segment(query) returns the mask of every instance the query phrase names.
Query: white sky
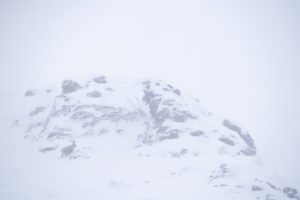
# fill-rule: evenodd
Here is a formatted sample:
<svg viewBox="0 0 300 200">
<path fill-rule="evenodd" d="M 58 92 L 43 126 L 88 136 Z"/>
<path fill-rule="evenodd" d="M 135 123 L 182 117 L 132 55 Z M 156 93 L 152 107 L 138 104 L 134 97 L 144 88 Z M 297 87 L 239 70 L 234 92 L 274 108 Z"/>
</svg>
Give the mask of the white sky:
<svg viewBox="0 0 300 200">
<path fill-rule="evenodd" d="M 14 111 L 20 107 L 20 101 L 26 89 L 34 87 L 38 88 L 77 74 L 101 74 L 118 76 L 127 78 L 134 77 L 154 77 L 163 79 L 199 98 L 203 105 L 215 113 L 231 117 L 248 128 L 256 141 L 259 153 L 266 166 L 279 173 L 287 184 L 300 188 L 300 156 L 296 155 L 300 152 L 300 89 L 300 1 L 292 0 L 212 1 L 193 1 L 189 0 L 173 1 L 158 0 L 150 1 L 118 1 L 38 0 L 34 1 L 26 0 L 0 0 L 0 63 L 1 121 L 7 121 L 14 117 Z"/>
</svg>

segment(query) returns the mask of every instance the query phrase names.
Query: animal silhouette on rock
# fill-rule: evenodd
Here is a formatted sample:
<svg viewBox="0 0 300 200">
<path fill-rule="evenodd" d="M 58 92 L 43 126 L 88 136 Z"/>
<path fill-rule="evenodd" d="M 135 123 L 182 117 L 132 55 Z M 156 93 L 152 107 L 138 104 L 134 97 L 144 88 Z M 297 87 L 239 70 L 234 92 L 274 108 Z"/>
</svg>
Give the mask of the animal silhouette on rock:
<svg viewBox="0 0 300 200">
<path fill-rule="evenodd" d="M 72 144 L 64 147 L 64 148 L 61 149 L 61 157 L 68 157 L 71 153 L 72 155 L 72 153 L 74 150 L 76 146 L 76 144 L 74 140 L 70 141 L 72 142 Z"/>
</svg>

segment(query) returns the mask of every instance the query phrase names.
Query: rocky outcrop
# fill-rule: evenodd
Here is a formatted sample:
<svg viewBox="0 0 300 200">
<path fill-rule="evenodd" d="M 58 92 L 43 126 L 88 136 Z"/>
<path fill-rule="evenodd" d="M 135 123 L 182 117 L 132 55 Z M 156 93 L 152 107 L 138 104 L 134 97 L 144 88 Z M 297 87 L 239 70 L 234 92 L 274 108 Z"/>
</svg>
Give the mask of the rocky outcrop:
<svg viewBox="0 0 300 200">
<path fill-rule="evenodd" d="M 248 146 L 247 148 L 242 150 L 241 152 L 245 155 L 249 156 L 253 156 L 256 155 L 256 148 L 254 142 L 254 141 L 251 136 L 247 133 L 244 133 L 241 128 L 230 121 L 228 120 L 224 120 L 222 125 L 229 129 L 237 133 L 243 140 L 247 145 Z"/>
<path fill-rule="evenodd" d="M 77 82 L 70 80 L 65 80 L 64 82 L 63 80 L 62 87 L 62 92 L 63 94 L 67 94 L 72 93 L 80 89 L 81 88 L 80 86 Z"/>
<path fill-rule="evenodd" d="M 188 180 L 202 172 L 203 177 L 196 177 L 207 182 L 206 188 L 220 189 L 224 193 L 233 195 L 231 199 L 294 199 L 299 200 L 299 195 L 296 189 L 289 187 L 282 187 L 272 180 L 262 181 L 254 178 L 261 177 L 262 173 L 252 175 L 262 167 L 257 167 L 258 159 L 254 141 L 248 132 L 229 120 L 219 120 L 206 111 L 196 99 L 184 97 L 181 91 L 172 86 L 161 81 L 148 81 L 131 83 L 127 85 L 122 81 L 106 80 L 106 76 L 100 76 L 87 81 L 78 83 L 72 80 L 65 80 L 62 84 L 62 93 L 53 89 L 50 94 L 44 90 L 36 93 L 40 96 L 45 95 L 47 102 L 33 106 L 31 112 L 27 112 L 27 118 L 17 121 L 23 126 L 23 120 L 25 125 L 25 137 L 37 142 L 41 141 L 38 151 L 46 156 L 60 156 L 72 159 L 89 159 L 89 155 L 96 156 L 95 152 L 102 150 L 109 152 L 113 149 L 118 157 L 122 150 L 126 153 L 130 153 L 130 158 L 142 158 L 158 160 L 164 158 L 171 163 L 171 168 L 182 167 L 177 172 L 159 171 L 159 177 L 169 177 L 168 183 L 172 183 L 176 176 L 183 176 L 191 169 Z M 35 96 L 34 92 L 28 91 L 24 96 Z M 242 194 L 253 195 L 248 198 L 244 198 Z M 40 98 L 29 98 L 25 101 L 35 100 Z M 76 139 L 78 146 L 74 143 Z M 118 148 L 113 148 L 118 144 Z M 152 180 L 146 184 L 151 184 Z M 73 140 L 72 144 L 68 143 Z"/>
<path fill-rule="evenodd" d="M 288 198 L 293 199 L 299 200 L 300 198 L 298 195 L 298 191 L 296 189 L 289 187 L 285 187 L 283 190 L 283 192 Z"/>
</svg>

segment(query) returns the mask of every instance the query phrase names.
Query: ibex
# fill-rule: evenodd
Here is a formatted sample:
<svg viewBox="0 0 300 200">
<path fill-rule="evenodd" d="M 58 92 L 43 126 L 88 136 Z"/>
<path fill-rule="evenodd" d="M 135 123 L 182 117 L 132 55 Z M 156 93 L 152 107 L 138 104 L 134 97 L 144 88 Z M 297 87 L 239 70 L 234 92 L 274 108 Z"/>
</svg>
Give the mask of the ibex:
<svg viewBox="0 0 300 200">
<path fill-rule="evenodd" d="M 76 144 L 74 140 L 71 140 L 72 144 L 61 149 L 61 157 L 69 156 L 73 151 L 76 146 Z"/>
</svg>

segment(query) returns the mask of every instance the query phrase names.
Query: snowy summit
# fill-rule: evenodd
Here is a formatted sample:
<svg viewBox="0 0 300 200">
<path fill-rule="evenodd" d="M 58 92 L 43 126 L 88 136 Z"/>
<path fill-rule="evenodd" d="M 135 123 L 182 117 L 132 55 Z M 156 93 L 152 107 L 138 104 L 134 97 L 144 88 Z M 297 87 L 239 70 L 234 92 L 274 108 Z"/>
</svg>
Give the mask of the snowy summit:
<svg viewBox="0 0 300 200">
<path fill-rule="evenodd" d="M 26 91 L 23 98 L 29 111 L 16 121 L 14 129 L 22 138 L 19 143 L 11 146 L 9 151 L 13 149 L 18 168 L 12 160 L 11 169 L 6 169 L 4 179 L 0 180 L 0 199 L 28 199 L 32 200 L 51 199 L 91 200 L 95 199 L 116 200 L 124 199 L 137 200 L 197 200 L 202 199 L 221 200 L 267 200 L 300 199 L 296 189 L 286 186 L 279 178 L 264 167 L 259 157 L 259 149 L 256 148 L 255 141 L 245 128 L 230 119 L 221 118 L 207 111 L 198 101 L 179 89 L 160 80 L 127 81 L 110 79 L 104 75 L 86 80 L 64 80 L 57 89 L 31 90 Z M 19 153 L 15 148 L 20 148 Z"/>
</svg>

